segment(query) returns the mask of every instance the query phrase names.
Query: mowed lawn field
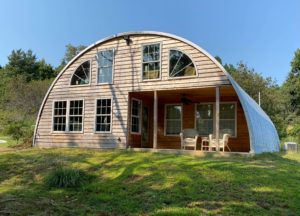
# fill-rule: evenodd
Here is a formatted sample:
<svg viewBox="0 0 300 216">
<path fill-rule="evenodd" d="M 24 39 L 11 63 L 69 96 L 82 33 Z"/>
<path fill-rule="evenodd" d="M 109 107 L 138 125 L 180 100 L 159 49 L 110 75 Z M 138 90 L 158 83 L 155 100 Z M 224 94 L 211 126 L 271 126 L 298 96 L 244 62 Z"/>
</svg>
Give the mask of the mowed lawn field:
<svg viewBox="0 0 300 216">
<path fill-rule="evenodd" d="M 265 154 L 252 157 L 234 156 L 228 158 L 203 157 L 199 158 L 190 156 L 175 155 L 154 153 L 119 151 L 105 151 L 81 149 L 43 149 L 32 148 L 12 152 L 4 151 L 0 152 L 0 215 L 300 215 L 300 153 L 291 153 Z M 83 185 L 75 188 L 56 188 L 47 186 L 45 182 L 46 176 L 58 167 L 72 168 L 81 170 L 91 177 Z"/>
</svg>

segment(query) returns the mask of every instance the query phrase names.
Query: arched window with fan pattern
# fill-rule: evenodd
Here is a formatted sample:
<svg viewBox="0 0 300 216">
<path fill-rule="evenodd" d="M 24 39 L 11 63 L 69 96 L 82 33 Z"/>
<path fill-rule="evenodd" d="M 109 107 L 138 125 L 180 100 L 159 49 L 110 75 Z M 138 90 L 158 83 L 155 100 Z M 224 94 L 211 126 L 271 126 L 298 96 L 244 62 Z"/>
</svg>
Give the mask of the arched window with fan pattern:
<svg viewBox="0 0 300 216">
<path fill-rule="evenodd" d="M 71 80 L 71 85 L 85 85 L 89 84 L 90 80 L 90 65 L 91 67 L 90 61 L 86 61 L 83 63 L 78 67 L 77 68 L 74 73 Z"/>
<path fill-rule="evenodd" d="M 190 57 L 181 51 L 173 49 L 171 49 L 169 55 L 169 77 L 173 78 L 174 77 L 193 76 L 197 75 L 196 74 L 196 69 L 194 64 Z"/>
</svg>

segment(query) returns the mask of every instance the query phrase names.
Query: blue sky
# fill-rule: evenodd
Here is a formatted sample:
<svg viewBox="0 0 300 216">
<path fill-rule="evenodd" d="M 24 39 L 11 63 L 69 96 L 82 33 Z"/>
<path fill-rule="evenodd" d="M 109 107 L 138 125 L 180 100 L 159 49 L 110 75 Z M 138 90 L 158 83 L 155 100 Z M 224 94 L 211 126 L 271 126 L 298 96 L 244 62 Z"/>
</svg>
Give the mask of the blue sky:
<svg viewBox="0 0 300 216">
<path fill-rule="evenodd" d="M 241 60 L 265 76 L 271 76 L 280 84 L 284 81 L 290 69 L 290 63 L 296 49 L 300 47 L 300 0 L 294 0 L 180 0 L 154 0 L 148 1 L 136 0 L 33 0 L 0 0 L 0 65 L 7 64 L 7 57 L 13 49 L 32 49 L 36 55 L 54 66 L 58 65 L 65 51 L 65 45 L 69 43 L 76 45 L 89 45 L 100 39 L 121 32 L 146 30 L 168 32 L 185 38 L 197 44 L 214 56 L 218 55 L 222 58 L 223 62 L 235 64 Z"/>
</svg>

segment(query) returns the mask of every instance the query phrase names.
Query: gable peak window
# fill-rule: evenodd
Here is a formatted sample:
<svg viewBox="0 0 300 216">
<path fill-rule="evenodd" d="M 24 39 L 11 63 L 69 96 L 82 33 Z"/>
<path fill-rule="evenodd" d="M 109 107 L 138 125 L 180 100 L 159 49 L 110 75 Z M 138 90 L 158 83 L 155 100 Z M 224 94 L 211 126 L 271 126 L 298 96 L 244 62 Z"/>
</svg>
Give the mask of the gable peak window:
<svg viewBox="0 0 300 216">
<path fill-rule="evenodd" d="M 160 44 L 158 43 L 159 44 L 154 44 L 144 45 L 142 49 L 142 74 L 142 79 L 144 80 L 159 79 L 160 77 Z"/>
<path fill-rule="evenodd" d="M 90 61 L 85 61 L 78 67 L 77 68 L 74 73 L 71 80 L 71 85 L 84 85 L 89 84 L 90 78 L 90 65 L 91 67 Z"/>
<path fill-rule="evenodd" d="M 97 53 L 98 67 L 98 73 L 97 82 L 100 83 L 106 83 L 111 84 L 112 82 L 113 67 L 114 55 L 114 51 L 113 49 L 109 49 L 109 50 L 100 51 Z"/>
<path fill-rule="evenodd" d="M 195 76 L 196 74 L 196 69 L 190 57 L 181 51 L 173 49 L 174 50 L 170 50 L 169 57 L 169 77 L 178 77 L 191 76 Z"/>
</svg>

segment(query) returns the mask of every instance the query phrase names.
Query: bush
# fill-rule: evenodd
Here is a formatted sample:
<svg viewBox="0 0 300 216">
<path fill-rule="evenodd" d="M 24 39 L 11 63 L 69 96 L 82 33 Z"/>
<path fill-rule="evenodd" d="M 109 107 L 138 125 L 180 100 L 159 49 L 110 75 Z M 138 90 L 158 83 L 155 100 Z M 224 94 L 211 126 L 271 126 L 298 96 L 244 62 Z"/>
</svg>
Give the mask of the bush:
<svg viewBox="0 0 300 216">
<path fill-rule="evenodd" d="M 54 170 L 51 171 L 46 177 L 45 181 L 46 185 L 50 187 L 63 188 L 73 188 L 81 186 L 88 180 L 86 173 L 84 171 L 77 169 L 59 167 Z"/>
</svg>

